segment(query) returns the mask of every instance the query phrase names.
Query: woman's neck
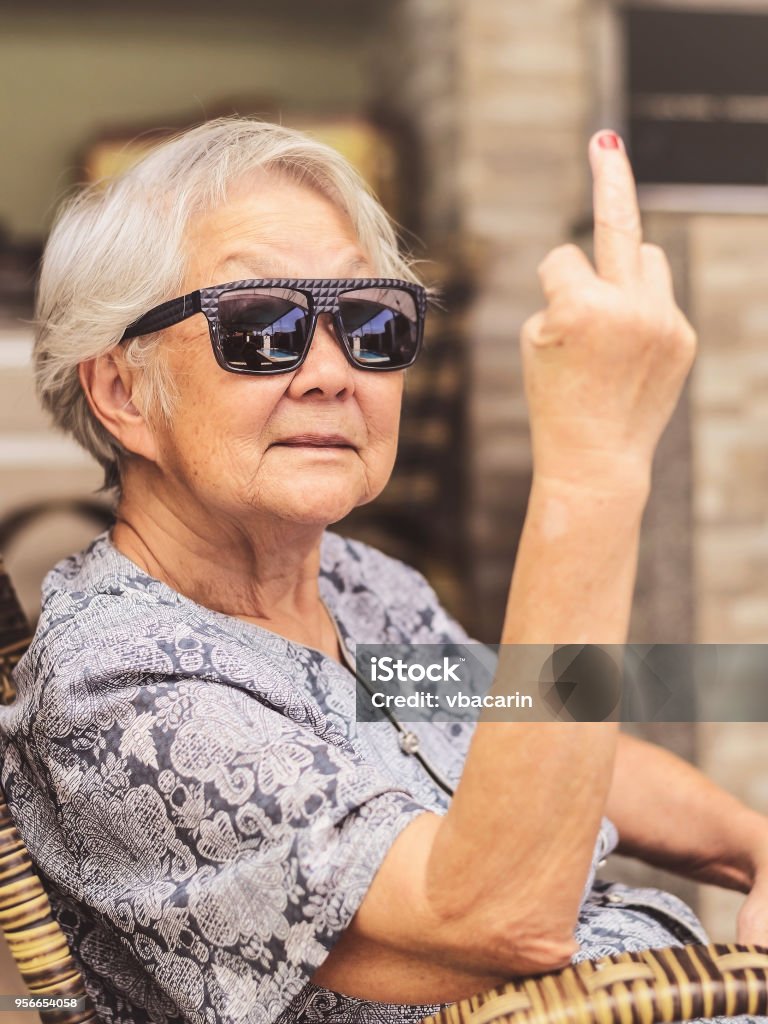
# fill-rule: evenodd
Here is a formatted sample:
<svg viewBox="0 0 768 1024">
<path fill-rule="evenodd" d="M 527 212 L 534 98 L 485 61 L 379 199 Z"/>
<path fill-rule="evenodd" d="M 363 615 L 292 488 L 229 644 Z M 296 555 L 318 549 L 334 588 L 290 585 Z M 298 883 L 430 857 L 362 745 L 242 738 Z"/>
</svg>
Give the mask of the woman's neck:
<svg viewBox="0 0 768 1024">
<path fill-rule="evenodd" d="M 203 522 L 201 515 L 182 515 L 158 501 L 132 501 L 124 496 L 118 507 L 111 537 L 116 548 L 152 576 L 204 607 L 251 622 L 302 645 L 316 648 L 337 660 L 342 660 L 335 629 L 319 593 L 320 546 L 324 527 L 290 523 L 252 523 L 250 530 L 240 524 Z"/>
</svg>

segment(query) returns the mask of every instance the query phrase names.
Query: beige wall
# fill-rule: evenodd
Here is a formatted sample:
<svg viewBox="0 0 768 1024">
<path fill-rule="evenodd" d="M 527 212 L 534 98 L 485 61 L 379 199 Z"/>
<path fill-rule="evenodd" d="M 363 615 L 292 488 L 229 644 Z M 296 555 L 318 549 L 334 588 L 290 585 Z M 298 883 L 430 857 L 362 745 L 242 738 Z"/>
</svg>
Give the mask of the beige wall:
<svg viewBox="0 0 768 1024">
<path fill-rule="evenodd" d="M 97 15 L 66 4 L 59 12 L 24 14 L 14 2 L 3 14 L 0 35 L 0 117 L 4 154 L 0 167 L 0 223 L 19 235 L 38 236 L 49 219 L 53 202 L 78 176 L 78 148 L 99 131 L 127 124 L 142 127 L 205 117 L 229 99 L 276 101 L 278 106 L 358 110 L 367 102 L 371 86 L 369 51 L 375 41 L 376 5 L 372 5 L 364 20 L 323 15 L 322 5 L 308 5 L 300 18 L 290 13 L 280 16 L 280 5 L 246 7 L 236 17 L 192 12 L 163 13 L 163 3 L 151 13 L 130 13 L 130 5 L 103 5 Z"/>
<path fill-rule="evenodd" d="M 550 248 L 568 239 L 575 221 L 583 214 L 587 187 L 584 142 L 589 109 L 585 23 L 587 5 L 581 0 L 552 0 L 547 4 L 510 4 L 500 0 L 488 0 L 484 4 L 463 6 L 460 30 L 463 89 L 459 107 L 461 150 L 459 162 L 459 200 L 464 230 L 477 242 L 483 281 L 468 327 L 474 386 L 470 406 L 473 511 L 472 536 L 480 551 L 477 582 L 481 595 L 504 595 L 511 570 L 511 545 L 516 542 L 521 487 L 525 486 L 530 465 L 527 411 L 523 395 L 518 339 L 522 322 L 542 304 L 536 268 Z M 498 629 L 499 608 L 485 610 L 489 618 L 494 612 Z"/>
</svg>

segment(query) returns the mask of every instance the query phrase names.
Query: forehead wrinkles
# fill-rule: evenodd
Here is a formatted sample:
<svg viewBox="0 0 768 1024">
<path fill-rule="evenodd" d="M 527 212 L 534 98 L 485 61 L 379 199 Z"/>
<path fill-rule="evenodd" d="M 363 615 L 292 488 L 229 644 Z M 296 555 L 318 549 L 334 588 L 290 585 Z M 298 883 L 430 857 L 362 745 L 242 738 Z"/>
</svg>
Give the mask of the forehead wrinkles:
<svg viewBox="0 0 768 1024">
<path fill-rule="evenodd" d="M 231 254 L 215 268 L 230 279 L 287 278 L 296 277 L 295 266 L 272 250 L 255 248 Z M 324 276 L 346 278 L 368 276 L 374 276 L 370 264 L 360 252 L 354 250 L 340 252 L 337 259 L 327 263 L 327 271 Z"/>
<path fill-rule="evenodd" d="M 246 277 L 353 276 L 371 272 L 370 264 L 362 249 L 351 222 L 344 212 L 319 193 L 287 182 L 258 194 L 245 193 L 197 218 L 191 225 L 186 237 L 187 265 L 195 279 L 218 283 L 221 275 L 244 273 Z M 296 273 L 296 264 L 307 261 L 326 268 L 316 274 Z"/>
<path fill-rule="evenodd" d="M 208 232 L 214 224 L 217 233 L 255 243 L 285 240 L 286 234 L 313 222 L 323 222 L 326 227 L 332 223 L 334 229 L 354 243 L 360 245 L 351 218 L 341 204 L 310 184 L 296 181 L 286 175 L 261 173 L 249 175 L 233 184 L 221 201 L 200 209 L 188 227 L 188 235 L 192 238 Z"/>
</svg>

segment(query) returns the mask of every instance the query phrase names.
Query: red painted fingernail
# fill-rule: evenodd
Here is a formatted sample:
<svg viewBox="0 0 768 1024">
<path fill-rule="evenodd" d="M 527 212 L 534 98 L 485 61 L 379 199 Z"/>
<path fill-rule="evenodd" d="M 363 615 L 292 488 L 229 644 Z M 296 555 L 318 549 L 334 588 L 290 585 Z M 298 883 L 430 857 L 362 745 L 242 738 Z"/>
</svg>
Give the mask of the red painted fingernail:
<svg viewBox="0 0 768 1024">
<path fill-rule="evenodd" d="M 621 142 L 619 136 L 613 132 L 603 132 L 598 138 L 598 145 L 604 149 L 621 149 Z"/>
</svg>

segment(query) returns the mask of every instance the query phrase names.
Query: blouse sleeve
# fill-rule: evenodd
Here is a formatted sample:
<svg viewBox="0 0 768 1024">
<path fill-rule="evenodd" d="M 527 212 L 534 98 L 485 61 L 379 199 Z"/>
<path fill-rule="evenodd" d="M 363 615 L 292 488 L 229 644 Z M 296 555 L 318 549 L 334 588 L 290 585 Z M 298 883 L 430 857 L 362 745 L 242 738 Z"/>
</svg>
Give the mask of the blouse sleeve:
<svg viewBox="0 0 768 1024">
<path fill-rule="evenodd" d="M 80 899 L 99 915 L 187 1019 L 207 1024 L 275 1019 L 310 978 L 350 922 L 394 839 L 424 808 L 340 742 L 330 742 L 242 690 L 197 678 L 130 687 L 130 699 L 113 707 L 98 735 L 91 734 L 74 759 L 69 747 L 68 798 L 60 801 L 64 832 L 82 871 Z"/>
</svg>

